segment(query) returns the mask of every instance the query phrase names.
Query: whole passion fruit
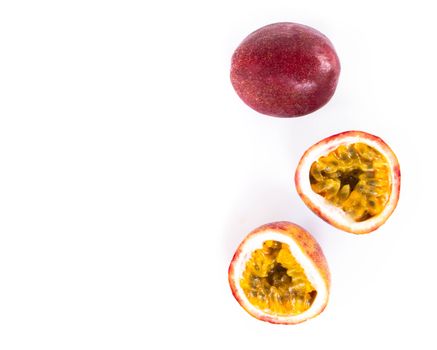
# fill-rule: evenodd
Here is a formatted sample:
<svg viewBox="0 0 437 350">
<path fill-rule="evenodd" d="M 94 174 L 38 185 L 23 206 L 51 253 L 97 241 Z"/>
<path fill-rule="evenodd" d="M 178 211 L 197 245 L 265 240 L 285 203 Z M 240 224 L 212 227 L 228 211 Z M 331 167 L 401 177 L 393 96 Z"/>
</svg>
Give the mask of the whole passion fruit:
<svg viewBox="0 0 437 350">
<path fill-rule="evenodd" d="M 336 227 L 345 231 L 357 234 L 369 233 L 375 230 L 383 224 L 393 212 L 397 204 L 400 190 L 400 167 L 395 154 L 383 140 L 373 135 L 359 131 L 348 131 L 327 138 L 310 147 L 301 158 L 295 174 L 295 182 L 298 193 L 306 205 L 321 218 Z"/>
<path fill-rule="evenodd" d="M 261 28 L 247 36 L 234 52 L 231 67 L 231 82 L 236 92 L 245 103 L 258 112 L 275 117 L 297 117 L 312 113 L 327 103 L 335 93 L 340 71 L 340 63 L 334 48 L 328 38 L 313 28 L 304 25 L 293 23 L 274 23 Z"/>
<path fill-rule="evenodd" d="M 288 222 L 275 222 L 257 228 L 248 235 L 239 246 L 231 262 L 229 269 L 229 282 L 233 295 L 243 308 L 252 316 L 263 321 L 279 324 L 295 324 L 300 323 L 316 316 L 324 310 L 328 302 L 330 283 L 330 274 L 326 260 L 320 247 L 314 238 L 306 231 L 298 225 Z"/>
</svg>

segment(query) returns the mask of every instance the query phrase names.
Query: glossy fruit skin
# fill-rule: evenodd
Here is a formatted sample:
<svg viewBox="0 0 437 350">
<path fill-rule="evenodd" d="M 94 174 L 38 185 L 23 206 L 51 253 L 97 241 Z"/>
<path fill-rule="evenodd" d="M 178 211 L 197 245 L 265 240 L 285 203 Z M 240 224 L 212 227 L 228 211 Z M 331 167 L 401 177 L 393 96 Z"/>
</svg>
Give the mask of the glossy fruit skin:
<svg viewBox="0 0 437 350">
<path fill-rule="evenodd" d="M 395 154 L 387 144 L 379 137 L 362 131 L 352 130 L 339 133 L 328 137 L 320 141 L 308 148 L 301 158 L 296 169 L 294 181 L 296 188 L 298 194 L 309 209 L 327 223 L 343 231 L 355 234 L 367 234 L 376 230 L 385 223 L 395 210 L 400 196 L 401 182 L 401 172 L 399 162 Z M 307 192 L 303 189 L 302 180 L 308 179 L 308 175 L 302 169 L 306 162 L 310 163 L 315 159 L 307 159 L 312 151 L 319 149 L 325 149 L 328 151 L 335 148 L 332 144 L 339 142 L 347 138 L 353 138 L 358 142 L 362 142 L 368 144 L 373 143 L 379 146 L 379 150 L 387 159 L 391 168 L 392 178 L 392 185 L 390 198 L 386 210 L 374 219 L 372 224 L 364 226 L 358 224 L 354 225 L 342 223 L 334 220 L 323 207 L 317 206 L 311 200 Z"/>
<path fill-rule="evenodd" d="M 228 279 L 231 290 L 234 297 L 243 308 L 253 317 L 263 321 L 275 324 L 297 324 L 306 321 L 319 315 L 326 308 L 329 297 L 329 293 L 331 282 L 331 276 L 327 261 L 320 246 L 313 236 L 303 228 L 296 224 L 286 221 L 279 221 L 265 224 L 257 228 L 248 234 L 244 240 L 240 244 L 233 257 L 228 270 Z M 238 292 L 236 283 L 238 283 L 235 273 L 235 264 L 244 253 L 242 249 L 247 241 L 258 235 L 262 235 L 269 231 L 274 231 L 291 237 L 295 243 L 299 246 L 302 252 L 310 259 L 321 276 L 326 286 L 327 293 L 325 297 L 325 301 L 320 310 L 309 318 L 297 321 L 281 322 L 276 316 L 257 314 L 253 313 L 247 308 Z"/>
<path fill-rule="evenodd" d="M 328 38 L 313 28 L 304 25 L 293 23 L 274 23 L 261 28 L 247 36 L 233 54 L 231 66 L 231 82 L 238 95 L 249 106 L 260 113 L 277 117 L 297 117 L 312 113 L 327 103 L 335 92 L 340 72 L 340 63 L 334 48 Z"/>
</svg>

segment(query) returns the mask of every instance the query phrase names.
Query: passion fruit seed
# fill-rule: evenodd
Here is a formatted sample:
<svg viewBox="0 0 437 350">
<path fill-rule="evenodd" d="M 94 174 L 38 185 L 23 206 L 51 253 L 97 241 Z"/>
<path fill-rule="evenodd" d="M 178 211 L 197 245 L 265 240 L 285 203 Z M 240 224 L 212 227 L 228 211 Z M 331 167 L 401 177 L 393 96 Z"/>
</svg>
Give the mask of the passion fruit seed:
<svg viewBox="0 0 437 350">
<path fill-rule="evenodd" d="M 364 143 L 359 142 L 347 145 L 342 145 L 338 147 L 325 156 L 312 163 L 310 171 L 310 182 L 313 191 L 322 196 L 333 204 L 340 208 L 351 217 L 354 221 L 359 222 L 366 220 L 381 213 L 389 199 L 391 190 L 390 175 L 390 168 L 387 159 L 378 151 L 372 147 Z"/>
<path fill-rule="evenodd" d="M 263 247 L 254 251 L 247 262 L 240 281 L 240 285 L 249 301 L 253 305 L 269 314 L 276 315 L 297 315 L 309 309 L 315 299 L 317 292 L 308 280 L 302 268 L 290 252 L 290 248 L 287 244 L 272 240 L 268 240 L 263 243 Z"/>
</svg>

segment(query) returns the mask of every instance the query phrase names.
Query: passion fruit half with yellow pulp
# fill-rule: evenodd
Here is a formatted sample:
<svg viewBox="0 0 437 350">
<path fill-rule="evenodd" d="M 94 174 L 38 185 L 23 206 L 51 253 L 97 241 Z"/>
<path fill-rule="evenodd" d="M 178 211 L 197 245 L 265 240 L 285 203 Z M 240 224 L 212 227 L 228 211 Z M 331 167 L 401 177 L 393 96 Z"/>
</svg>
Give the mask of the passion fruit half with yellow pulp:
<svg viewBox="0 0 437 350">
<path fill-rule="evenodd" d="M 398 202 L 400 189 L 400 168 L 396 155 L 384 141 L 378 137 L 361 131 L 348 131 L 327 138 L 310 147 L 302 157 L 298 165 L 295 176 L 295 182 L 298 193 L 306 205 L 316 214 L 330 224 L 345 231 L 357 234 L 369 233 L 375 230 L 383 224 L 393 212 Z"/>
<path fill-rule="evenodd" d="M 295 224 L 288 222 L 275 222 L 257 228 L 248 235 L 239 246 L 231 262 L 229 269 L 229 282 L 233 295 L 243 308 L 251 315 L 260 320 L 278 324 L 297 324 L 319 315 L 325 308 L 328 302 L 330 283 L 330 275 L 327 263 L 319 244 L 307 231 Z"/>
</svg>

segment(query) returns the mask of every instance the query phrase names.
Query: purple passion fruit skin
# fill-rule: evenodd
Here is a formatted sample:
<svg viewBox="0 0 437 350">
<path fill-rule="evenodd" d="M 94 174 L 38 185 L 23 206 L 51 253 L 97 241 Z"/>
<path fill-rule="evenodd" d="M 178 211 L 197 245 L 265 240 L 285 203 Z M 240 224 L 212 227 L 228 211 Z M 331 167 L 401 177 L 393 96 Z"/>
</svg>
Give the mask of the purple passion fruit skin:
<svg viewBox="0 0 437 350">
<path fill-rule="evenodd" d="M 231 82 L 238 95 L 249 106 L 260 113 L 277 117 L 299 117 L 313 112 L 320 108 L 328 102 L 335 92 L 340 72 L 340 63 L 333 46 L 327 37 L 311 27 L 293 23 L 274 23 L 261 28 L 247 36 L 234 52 L 231 67 Z"/>
</svg>

